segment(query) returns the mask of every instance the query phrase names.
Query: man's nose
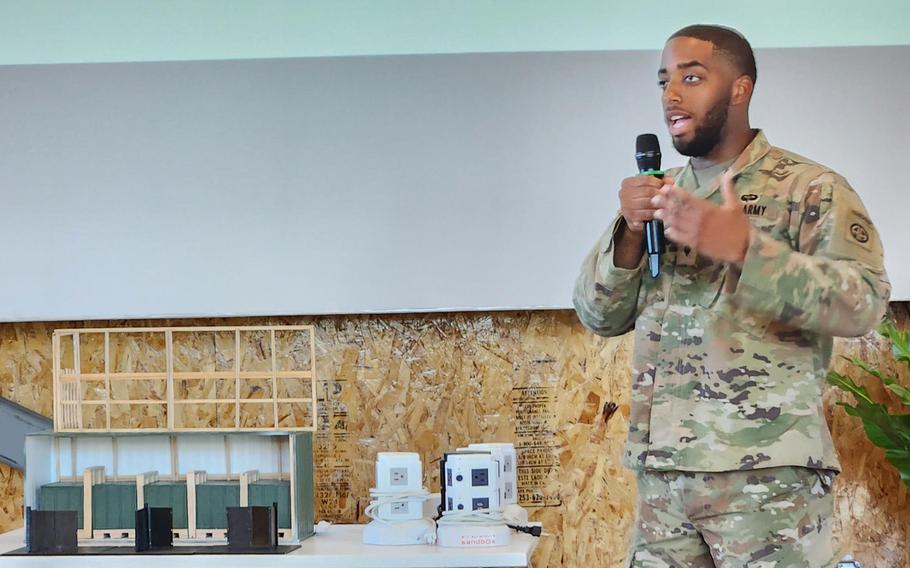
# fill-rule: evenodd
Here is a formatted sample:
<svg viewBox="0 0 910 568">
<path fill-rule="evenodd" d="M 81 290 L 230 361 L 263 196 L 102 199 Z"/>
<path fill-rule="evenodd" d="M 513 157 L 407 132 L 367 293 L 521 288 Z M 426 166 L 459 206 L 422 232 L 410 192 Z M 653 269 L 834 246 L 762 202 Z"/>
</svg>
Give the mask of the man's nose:
<svg viewBox="0 0 910 568">
<path fill-rule="evenodd" d="M 681 97 L 675 83 L 672 81 L 668 81 L 663 91 L 662 100 L 665 106 L 669 104 L 679 104 L 681 101 Z"/>
</svg>

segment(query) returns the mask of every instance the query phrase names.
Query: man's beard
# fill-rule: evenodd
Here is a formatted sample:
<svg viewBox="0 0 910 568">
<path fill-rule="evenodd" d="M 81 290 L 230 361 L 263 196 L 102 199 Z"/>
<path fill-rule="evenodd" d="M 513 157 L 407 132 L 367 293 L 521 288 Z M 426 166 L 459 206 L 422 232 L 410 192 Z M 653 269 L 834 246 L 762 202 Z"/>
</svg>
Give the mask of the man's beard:
<svg viewBox="0 0 910 568">
<path fill-rule="evenodd" d="M 696 128 L 691 140 L 687 142 L 674 137 L 673 142 L 674 147 L 680 154 L 691 157 L 702 157 L 708 154 L 721 141 L 721 133 L 727 119 L 730 97 L 727 96 L 712 107 L 705 117 L 703 124 Z"/>
</svg>

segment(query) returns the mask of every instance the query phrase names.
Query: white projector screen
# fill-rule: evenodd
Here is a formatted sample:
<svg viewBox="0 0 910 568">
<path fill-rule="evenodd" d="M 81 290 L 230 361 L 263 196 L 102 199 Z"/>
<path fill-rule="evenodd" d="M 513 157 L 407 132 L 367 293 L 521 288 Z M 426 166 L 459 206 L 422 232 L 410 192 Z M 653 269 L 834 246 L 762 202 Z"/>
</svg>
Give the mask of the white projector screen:
<svg viewBox="0 0 910 568">
<path fill-rule="evenodd" d="M 664 134 L 656 79 L 659 51 L 603 51 L 595 52 L 514 53 L 0 66 L 0 173 L 4 218 L 0 225 L 2 321 L 537 308 L 568 308 L 579 262 L 616 211 L 618 181 L 634 171 L 634 137 L 642 131 L 661 135 L 665 167 L 682 164 Z M 898 173 L 908 154 L 910 46 L 886 47 L 758 49 L 759 80 L 753 106 L 753 126 L 764 128 L 771 142 L 831 166 L 847 177 L 863 198 L 882 235 L 895 299 L 910 299 L 910 264 L 902 245 L 910 200 Z"/>
</svg>

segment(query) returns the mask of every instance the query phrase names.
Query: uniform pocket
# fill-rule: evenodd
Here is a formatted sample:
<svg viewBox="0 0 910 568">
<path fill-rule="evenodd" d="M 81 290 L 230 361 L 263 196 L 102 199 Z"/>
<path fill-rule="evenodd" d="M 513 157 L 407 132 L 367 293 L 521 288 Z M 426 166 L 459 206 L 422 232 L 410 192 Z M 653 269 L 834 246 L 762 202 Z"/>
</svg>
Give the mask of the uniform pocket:
<svg viewBox="0 0 910 568">
<path fill-rule="evenodd" d="M 674 283 L 674 304 L 680 304 L 708 308 L 712 308 L 718 301 L 722 292 L 728 269 L 725 263 L 714 261 L 686 248 L 677 249 Z"/>
<path fill-rule="evenodd" d="M 727 327 L 747 333 L 751 337 L 759 340 L 765 337 L 770 321 L 767 317 L 743 308 L 730 299 L 738 284 L 739 272 L 725 263 L 717 262 L 705 262 L 700 266 L 679 268 L 682 285 L 680 292 L 674 291 L 674 304 L 680 299 L 687 300 L 690 304 L 706 310 L 712 318 L 726 320 Z"/>
<path fill-rule="evenodd" d="M 738 275 L 735 271 L 730 271 L 721 290 L 721 293 L 714 308 L 719 317 L 726 319 L 737 329 L 741 330 L 756 340 L 760 340 L 765 337 L 772 322 L 770 318 L 741 306 L 731 299 L 737 283 Z"/>
<path fill-rule="evenodd" d="M 712 308 L 716 306 L 721 296 L 726 281 L 728 269 L 723 268 L 720 273 L 712 283 L 707 286 L 702 294 L 700 294 L 698 301 L 699 305 L 705 308 Z"/>
</svg>

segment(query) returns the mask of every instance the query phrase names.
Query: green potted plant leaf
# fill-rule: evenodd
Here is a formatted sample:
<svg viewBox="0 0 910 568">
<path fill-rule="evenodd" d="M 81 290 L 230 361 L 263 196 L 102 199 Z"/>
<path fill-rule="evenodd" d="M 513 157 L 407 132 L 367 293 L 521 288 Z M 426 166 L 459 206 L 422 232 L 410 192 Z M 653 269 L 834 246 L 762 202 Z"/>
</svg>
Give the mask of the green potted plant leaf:
<svg viewBox="0 0 910 568">
<path fill-rule="evenodd" d="M 887 460 L 896 467 L 904 484 L 910 489 L 910 413 L 893 414 L 889 412 L 886 406 L 873 400 L 866 388 L 856 384 L 852 379 L 832 370 L 827 375 L 828 382 L 854 395 L 857 404 L 853 405 L 843 402 L 837 402 L 848 414 L 861 419 L 867 436 L 877 446 L 883 449 Z M 901 385 L 895 378 L 887 376 L 878 369 L 855 357 L 844 357 L 850 362 L 881 381 L 886 388 L 898 396 L 904 408 L 910 411 L 910 388 Z M 891 340 L 893 357 L 910 367 L 910 334 L 897 330 L 892 323 L 888 322 L 879 327 L 879 333 Z"/>
</svg>

